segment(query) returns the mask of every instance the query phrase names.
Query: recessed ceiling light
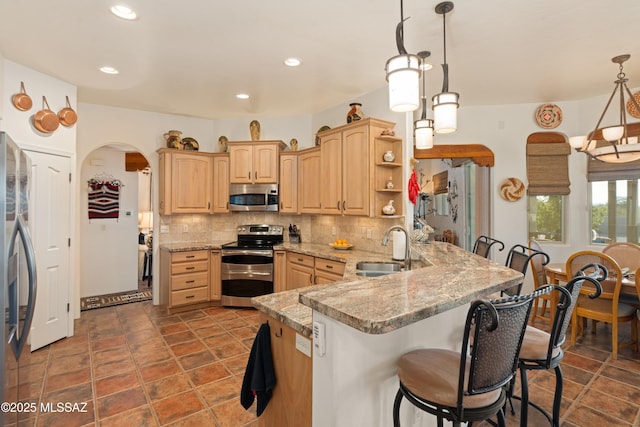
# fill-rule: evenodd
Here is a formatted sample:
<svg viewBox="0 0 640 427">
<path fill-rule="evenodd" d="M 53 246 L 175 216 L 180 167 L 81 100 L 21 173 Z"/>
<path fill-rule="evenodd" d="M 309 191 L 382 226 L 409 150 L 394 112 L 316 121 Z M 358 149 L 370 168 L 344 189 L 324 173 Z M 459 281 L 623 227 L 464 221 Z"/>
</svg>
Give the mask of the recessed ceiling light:
<svg viewBox="0 0 640 427">
<path fill-rule="evenodd" d="M 119 74 L 119 72 L 116 68 L 109 66 L 102 66 L 104 67 L 100 67 L 100 71 L 106 74 Z"/>
<path fill-rule="evenodd" d="M 300 66 L 302 61 L 300 59 L 293 57 L 292 57 L 285 59 L 284 62 L 285 65 L 291 67 L 295 67 Z"/>
<path fill-rule="evenodd" d="M 249 99 L 250 96 L 247 94 L 244 93 L 240 93 L 236 95 L 236 98 L 241 99 Z"/>
<path fill-rule="evenodd" d="M 123 19 L 128 20 L 136 20 L 137 16 L 136 12 L 127 6 L 125 5 L 119 4 L 111 7 L 110 11 L 116 16 Z"/>
</svg>

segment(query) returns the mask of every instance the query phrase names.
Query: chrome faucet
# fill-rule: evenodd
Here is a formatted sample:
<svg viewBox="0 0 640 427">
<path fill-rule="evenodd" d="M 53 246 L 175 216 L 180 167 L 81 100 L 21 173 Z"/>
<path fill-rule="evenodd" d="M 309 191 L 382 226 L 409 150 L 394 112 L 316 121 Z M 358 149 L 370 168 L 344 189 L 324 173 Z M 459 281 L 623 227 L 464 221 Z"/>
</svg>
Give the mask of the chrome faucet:
<svg viewBox="0 0 640 427">
<path fill-rule="evenodd" d="M 397 230 L 404 232 L 405 236 L 405 270 L 411 270 L 411 257 L 410 242 L 409 235 L 407 231 L 403 226 L 397 225 L 393 225 L 386 231 L 382 243 L 383 246 L 387 246 L 389 241 L 389 237 L 392 231 Z"/>
</svg>

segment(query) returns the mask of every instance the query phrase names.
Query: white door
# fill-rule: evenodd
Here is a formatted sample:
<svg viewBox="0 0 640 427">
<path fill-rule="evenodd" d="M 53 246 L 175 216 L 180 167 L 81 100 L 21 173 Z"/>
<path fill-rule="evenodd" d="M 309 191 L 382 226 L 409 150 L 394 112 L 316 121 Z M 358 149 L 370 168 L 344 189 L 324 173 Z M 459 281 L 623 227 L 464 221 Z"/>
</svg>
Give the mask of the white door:
<svg viewBox="0 0 640 427">
<path fill-rule="evenodd" d="M 70 314 L 69 310 L 70 280 L 70 207 L 71 201 L 70 158 L 61 156 L 31 151 L 26 151 L 32 162 L 30 218 L 29 223 L 35 249 L 38 284 L 35 309 L 30 338 L 32 351 L 68 336 Z"/>
</svg>

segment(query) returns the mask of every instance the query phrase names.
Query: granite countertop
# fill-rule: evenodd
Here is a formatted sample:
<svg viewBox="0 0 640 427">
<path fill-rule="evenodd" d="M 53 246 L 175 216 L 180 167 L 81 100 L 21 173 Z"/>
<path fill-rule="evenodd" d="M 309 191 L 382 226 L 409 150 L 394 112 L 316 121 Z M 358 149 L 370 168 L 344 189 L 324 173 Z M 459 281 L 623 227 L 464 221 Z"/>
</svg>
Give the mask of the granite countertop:
<svg viewBox="0 0 640 427">
<path fill-rule="evenodd" d="M 365 333 L 378 334 L 389 332 L 517 284 L 523 280 L 522 274 L 448 243 L 434 242 L 426 245 L 411 245 L 413 269 L 380 277 L 364 278 L 355 275 L 355 264 L 359 261 L 390 261 L 390 255 L 355 250 L 337 251 L 327 245 L 315 244 L 283 244 L 276 248 L 345 262 L 345 280 L 333 283 L 313 286 L 252 298 L 255 307 L 269 314 L 306 336 L 311 336 L 312 309 Z"/>
<path fill-rule="evenodd" d="M 189 251 L 204 250 L 221 249 L 222 245 L 230 242 L 230 240 L 225 240 L 223 241 L 195 242 L 186 242 L 163 244 L 160 245 L 160 250 L 165 250 L 171 252 L 182 252 Z"/>
</svg>

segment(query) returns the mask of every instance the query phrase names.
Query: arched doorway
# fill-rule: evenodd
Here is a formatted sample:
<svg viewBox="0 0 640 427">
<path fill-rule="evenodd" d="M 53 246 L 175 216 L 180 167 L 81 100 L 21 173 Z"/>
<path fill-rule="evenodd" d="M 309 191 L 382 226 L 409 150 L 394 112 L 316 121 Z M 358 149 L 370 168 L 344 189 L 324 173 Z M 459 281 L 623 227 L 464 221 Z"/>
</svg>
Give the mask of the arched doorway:
<svg viewBox="0 0 640 427">
<path fill-rule="evenodd" d="M 81 310 L 85 310 L 141 300 L 151 299 L 151 242 L 149 238 L 152 225 L 148 221 L 153 218 L 151 194 L 151 184 L 152 174 L 146 159 L 133 145 L 113 144 L 100 147 L 89 153 L 82 164 L 80 175 L 81 192 L 79 200 L 80 208 L 80 252 L 79 256 L 80 298 Z M 145 235 L 141 245 L 139 239 L 141 231 Z M 144 269 L 144 256 L 146 256 L 148 269 Z"/>
</svg>

